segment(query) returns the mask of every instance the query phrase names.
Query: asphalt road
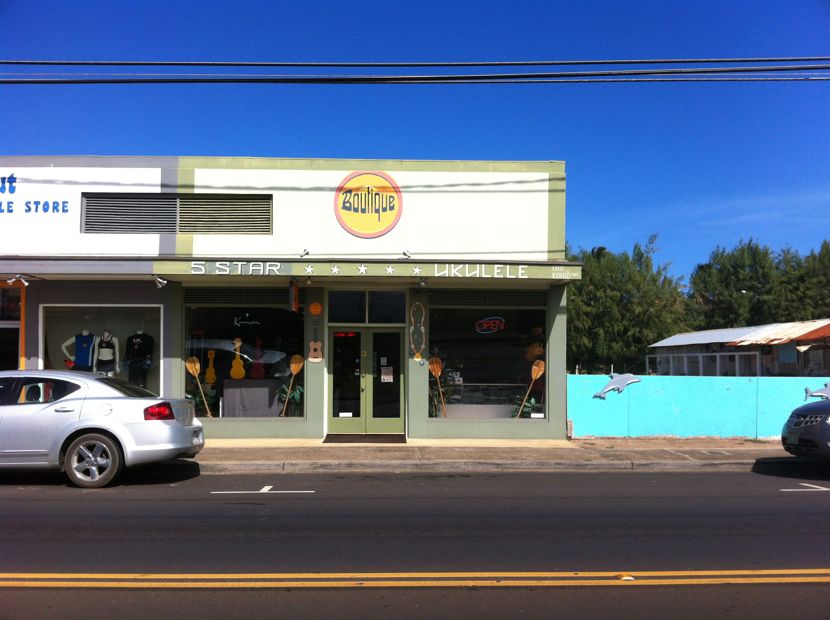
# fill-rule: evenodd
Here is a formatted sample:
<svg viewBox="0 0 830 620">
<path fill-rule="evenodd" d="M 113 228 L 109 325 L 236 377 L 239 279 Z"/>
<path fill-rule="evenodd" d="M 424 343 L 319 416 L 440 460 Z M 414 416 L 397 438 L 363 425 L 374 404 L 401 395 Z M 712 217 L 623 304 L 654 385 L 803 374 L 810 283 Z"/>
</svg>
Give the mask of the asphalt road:
<svg viewBox="0 0 830 620">
<path fill-rule="evenodd" d="M 0 474 L 0 599 L 0 618 L 33 617 L 107 617 L 117 608 L 119 617 L 146 617 L 156 608 L 160 617 L 273 617 L 275 609 L 290 609 L 292 617 L 550 617 L 566 611 L 596 617 L 653 617 L 661 611 L 676 617 L 791 617 L 794 613 L 826 618 L 830 593 L 830 469 L 822 465 L 763 463 L 747 473 L 574 473 L 548 474 L 199 476 L 197 467 L 152 468 L 129 473 L 121 486 L 90 492 L 69 487 L 54 474 Z"/>
</svg>

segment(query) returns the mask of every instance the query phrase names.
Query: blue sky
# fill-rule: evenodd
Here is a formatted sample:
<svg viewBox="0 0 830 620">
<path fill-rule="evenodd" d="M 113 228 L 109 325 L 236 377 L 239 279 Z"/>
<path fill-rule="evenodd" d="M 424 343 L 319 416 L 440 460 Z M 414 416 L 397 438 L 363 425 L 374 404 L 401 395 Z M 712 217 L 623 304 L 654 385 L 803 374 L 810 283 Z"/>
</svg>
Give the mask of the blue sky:
<svg viewBox="0 0 830 620">
<path fill-rule="evenodd" d="M 199 155 L 431 159 L 565 160 L 568 174 L 567 237 L 574 248 L 602 245 L 619 252 L 658 233 L 658 262 L 671 264 L 671 273 L 684 277 L 718 245 L 729 247 L 750 236 L 776 250 L 789 246 L 805 254 L 830 236 L 830 82 L 668 84 L 355 86 L 211 85 L 0 86 L 0 155 Z M 494 1 L 277 1 L 143 0 L 139 2 L 4 0 L 0 2 L 0 59 L 322 61 L 439 61 L 830 56 L 830 2 L 826 0 Z"/>
</svg>

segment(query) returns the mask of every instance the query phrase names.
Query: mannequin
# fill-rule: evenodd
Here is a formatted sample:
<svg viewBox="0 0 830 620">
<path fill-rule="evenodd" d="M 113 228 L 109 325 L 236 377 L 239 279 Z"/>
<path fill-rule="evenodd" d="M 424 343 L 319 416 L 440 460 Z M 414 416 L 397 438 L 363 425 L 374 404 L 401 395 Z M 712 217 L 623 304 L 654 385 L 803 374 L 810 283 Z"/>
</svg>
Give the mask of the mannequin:
<svg viewBox="0 0 830 620">
<path fill-rule="evenodd" d="M 96 337 L 87 329 L 83 329 L 80 333 L 64 341 L 61 346 L 63 352 L 66 358 L 75 363 L 71 369 L 81 371 L 91 371 L 93 366 L 93 350 Z M 74 345 L 74 354 L 70 354 L 69 346 Z"/>
<path fill-rule="evenodd" d="M 93 359 L 93 372 L 110 376 L 114 376 L 120 371 L 119 362 L 119 342 L 117 338 L 113 336 L 110 330 L 105 329 L 100 337 L 95 339 Z"/>
<path fill-rule="evenodd" d="M 140 329 L 126 339 L 124 358 L 127 363 L 128 371 L 128 379 L 130 383 L 146 387 L 148 371 L 152 365 L 152 358 L 154 343 L 153 337 L 146 334 Z"/>
</svg>

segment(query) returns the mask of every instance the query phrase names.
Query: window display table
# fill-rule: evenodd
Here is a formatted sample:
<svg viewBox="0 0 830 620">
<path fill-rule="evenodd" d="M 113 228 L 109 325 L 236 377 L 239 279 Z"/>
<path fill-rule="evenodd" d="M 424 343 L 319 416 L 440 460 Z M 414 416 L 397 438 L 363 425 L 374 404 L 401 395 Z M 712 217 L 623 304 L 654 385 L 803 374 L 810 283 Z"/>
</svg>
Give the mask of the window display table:
<svg viewBox="0 0 830 620">
<path fill-rule="evenodd" d="M 283 383 L 281 379 L 263 379 L 259 380 L 247 379 L 236 380 L 228 379 L 223 382 L 223 417 L 279 417 L 282 407 L 277 395 Z"/>
</svg>

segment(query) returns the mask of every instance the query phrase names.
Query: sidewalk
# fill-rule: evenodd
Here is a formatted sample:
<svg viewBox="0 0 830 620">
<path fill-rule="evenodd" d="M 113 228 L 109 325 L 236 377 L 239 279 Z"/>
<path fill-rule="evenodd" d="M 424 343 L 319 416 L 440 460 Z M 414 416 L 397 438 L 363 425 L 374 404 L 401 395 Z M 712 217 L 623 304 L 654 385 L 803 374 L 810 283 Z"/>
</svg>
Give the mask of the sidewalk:
<svg viewBox="0 0 830 620">
<path fill-rule="evenodd" d="M 208 439 L 205 447 L 196 459 L 203 474 L 239 473 L 306 473 L 369 472 L 381 473 L 424 472 L 436 473 L 481 472 L 633 471 L 748 471 L 758 459 L 793 459 L 783 449 L 778 440 L 752 440 L 741 438 L 591 438 L 568 440 L 509 441 L 505 440 L 408 440 L 406 444 L 376 444 L 370 443 L 328 444 L 319 439 Z"/>
</svg>

